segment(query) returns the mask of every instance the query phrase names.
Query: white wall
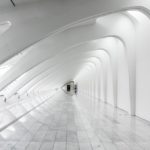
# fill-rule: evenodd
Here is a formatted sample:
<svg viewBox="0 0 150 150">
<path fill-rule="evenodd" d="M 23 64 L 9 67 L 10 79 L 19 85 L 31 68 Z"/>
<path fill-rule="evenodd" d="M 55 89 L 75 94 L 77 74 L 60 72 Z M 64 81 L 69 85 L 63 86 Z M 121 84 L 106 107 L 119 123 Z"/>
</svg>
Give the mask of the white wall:
<svg viewBox="0 0 150 150">
<path fill-rule="evenodd" d="M 118 70 L 117 75 L 117 107 L 130 113 L 134 110 L 136 115 L 142 118 L 150 121 L 150 108 L 149 110 L 150 102 L 150 49 L 149 51 L 150 45 L 149 41 L 150 37 L 150 20 L 149 15 L 147 16 L 143 13 L 137 10 L 132 10 L 127 12 L 125 16 L 125 21 L 122 16 L 122 26 L 115 26 L 116 30 L 120 30 L 126 45 L 126 50 L 118 49 L 117 53 L 118 57 L 117 62 L 117 66 Z M 97 99 L 101 100 L 105 102 L 107 101 L 109 104 L 114 105 L 113 84 L 113 77 L 112 66 L 108 64 L 106 77 L 107 83 L 104 87 L 105 80 L 102 72 L 102 68 L 96 68 L 100 69 L 99 76 L 103 79 L 98 81 L 101 86 L 95 85 L 95 88 L 99 88 L 98 90 L 100 94 L 96 94 L 100 96 L 94 99 L 92 97 L 88 99 L 89 101 L 94 100 L 92 101 L 97 101 Z M 76 79 L 79 83 L 83 81 L 85 76 L 83 75 Z M 92 86 L 88 83 L 81 85 L 82 89 L 88 84 L 89 89 L 95 90 L 89 87 Z M 104 26 L 105 24 L 105 16 L 101 21 Z M 86 77 L 90 79 L 92 78 L 92 74 L 90 77 L 86 74 Z M 84 93 L 80 92 L 83 94 L 78 95 L 84 97 Z M 93 91 L 88 91 L 88 93 L 93 93 Z M 107 94 L 107 99 L 105 96 L 105 91 Z M 107 17 L 112 19 L 110 15 Z M 90 71 L 94 73 L 94 69 Z M 107 21 L 107 27 L 109 24 Z M 123 26 L 123 21 L 125 23 Z M 119 19 L 117 15 L 117 19 Z M 92 96 L 94 95 L 88 94 Z M 105 88 L 106 85 L 106 90 Z"/>
</svg>

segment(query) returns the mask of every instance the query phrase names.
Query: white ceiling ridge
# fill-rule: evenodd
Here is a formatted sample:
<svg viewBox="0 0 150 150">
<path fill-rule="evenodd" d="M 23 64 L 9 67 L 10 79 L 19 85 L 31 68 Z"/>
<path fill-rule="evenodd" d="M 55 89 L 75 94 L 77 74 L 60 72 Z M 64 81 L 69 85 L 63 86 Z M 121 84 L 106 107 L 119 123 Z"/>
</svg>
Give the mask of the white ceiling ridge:
<svg viewBox="0 0 150 150">
<path fill-rule="evenodd" d="M 30 44 L 23 48 L 23 50 L 22 50 L 18 53 L 17 53 L 14 55 L 8 58 L 3 62 L 1 64 L 12 58 L 18 54 L 24 52 L 28 51 L 26 50 L 30 51 L 30 48 L 33 47 L 38 44 L 44 40 L 47 40 L 45 39 L 50 38 L 59 34 L 69 29 L 70 29 L 81 26 L 85 25 L 89 25 L 97 21 L 96 20 L 96 19 L 102 17 L 107 16 L 105 15 L 110 15 L 116 13 L 117 13 L 128 10 L 133 9 L 137 9 L 144 10 L 145 12 L 146 8 L 145 7 L 135 6 L 133 7 L 123 8 L 123 9 L 111 11 L 112 12 L 107 12 L 99 13 L 89 17 L 84 18 L 69 24 L 58 29 L 54 31 L 49 33 L 43 37 L 36 41 L 31 44 Z"/>
</svg>

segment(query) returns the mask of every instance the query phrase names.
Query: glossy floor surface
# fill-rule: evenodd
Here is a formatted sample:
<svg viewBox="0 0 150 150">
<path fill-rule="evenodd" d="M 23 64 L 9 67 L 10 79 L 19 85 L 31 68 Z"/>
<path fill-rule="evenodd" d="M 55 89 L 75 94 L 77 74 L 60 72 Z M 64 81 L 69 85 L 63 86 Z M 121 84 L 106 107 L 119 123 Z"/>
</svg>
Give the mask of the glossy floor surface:
<svg viewBox="0 0 150 150">
<path fill-rule="evenodd" d="M 50 99 L 45 103 L 11 125 L 0 133 L 0 150 L 150 150 L 150 124 L 147 122 L 134 117 L 130 117 L 126 112 L 119 110 L 115 109 L 111 106 L 98 101 L 91 101 L 90 105 L 83 104 L 88 100 L 81 100 L 76 97 L 67 96 L 63 94 L 60 94 Z"/>
</svg>

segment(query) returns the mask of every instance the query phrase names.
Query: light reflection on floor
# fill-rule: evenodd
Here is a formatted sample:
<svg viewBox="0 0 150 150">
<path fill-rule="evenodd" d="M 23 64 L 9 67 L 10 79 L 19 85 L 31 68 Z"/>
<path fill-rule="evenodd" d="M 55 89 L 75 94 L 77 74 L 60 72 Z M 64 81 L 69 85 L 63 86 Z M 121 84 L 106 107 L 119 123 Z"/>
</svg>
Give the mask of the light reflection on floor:
<svg viewBox="0 0 150 150">
<path fill-rule="evenodd" d="M 81 99 L 72 98 L 71 96 L 67 96 L 62 93 L 56 96 L 55 96 L 44 103 L 39 107 L 20 119 L 16 122 L 8 127 L 0 133 L 0 150 L 150 150 L 150 128 L 149 124 L 137 118 L 130 117 L 127 113 L 120 110 L 117 110 L 110 106 L 98 101 L 92 102 L 88 110 L 88 103 L 86 107 L 86 103 L 85 105 L 86 99 L 79 100 Z"/>
</svg>

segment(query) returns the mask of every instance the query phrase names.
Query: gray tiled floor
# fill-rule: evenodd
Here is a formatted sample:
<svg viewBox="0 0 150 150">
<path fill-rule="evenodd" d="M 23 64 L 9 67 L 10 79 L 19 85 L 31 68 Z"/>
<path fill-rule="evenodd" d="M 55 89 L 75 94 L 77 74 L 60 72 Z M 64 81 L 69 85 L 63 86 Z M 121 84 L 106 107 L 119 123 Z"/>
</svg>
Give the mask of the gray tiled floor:
<svg viewBox="0 0 150 150">
<path fill-rule="evenodd" d="M 130 117 L 128 114 L 120 110 L 116 110 L 112 107 L 103 103 L 96 101 L 91 105 L 91 109 L 85 109 L 88 108 L 85 104 L 86 99 L 84 100 L 72 99 L 69 95 L 68 97 L 62 94 L 49 100 L 38 108 L 34 110 L 26 116 L 10 126 L 6 129 L 1 132 L 0 143 L 0 150 L 150 150 L 150 128 L 149 123 L 146 122 L 137 118 Z"/>
</svg>

